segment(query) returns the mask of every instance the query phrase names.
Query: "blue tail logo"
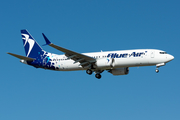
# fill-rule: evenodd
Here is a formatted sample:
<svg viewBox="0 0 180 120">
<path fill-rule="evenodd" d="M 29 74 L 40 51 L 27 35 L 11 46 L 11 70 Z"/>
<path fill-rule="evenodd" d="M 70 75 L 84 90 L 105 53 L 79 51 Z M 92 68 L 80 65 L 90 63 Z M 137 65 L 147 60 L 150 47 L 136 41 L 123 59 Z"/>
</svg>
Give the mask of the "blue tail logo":
<svg viewBox="0 0 180 120">
<path fill-rule="evenodd" d="M 32 36 L 30 34 L 27 30 L 21 30 L 21 33 L 24 46 L 25 52 L 27 57 L 36 58 L 40 52 L 41 53 L 43 50 L 42 49 Z"/>
</svg>

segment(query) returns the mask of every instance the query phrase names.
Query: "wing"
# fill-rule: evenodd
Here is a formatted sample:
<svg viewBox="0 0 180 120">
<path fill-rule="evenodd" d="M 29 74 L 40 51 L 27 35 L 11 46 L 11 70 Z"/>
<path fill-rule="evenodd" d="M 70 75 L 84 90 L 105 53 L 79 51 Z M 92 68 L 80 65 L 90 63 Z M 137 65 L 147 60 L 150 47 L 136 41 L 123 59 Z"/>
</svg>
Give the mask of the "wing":
<svg viewBox="0 0 180 120">
<path fill-rule="evenodd" d="M 28 61 L 32 61 L 36 59 L 32 58 L 31 58 L 19 55 L 7 52 L 9 53 L 6 54 L 9 54 L 20 59 L 21 59 Z"/>
<path fill-rule="evenodd" d="M 79 53 L 75 52 L 59 46 L 55 45 L 49 41 L 47 37 L 43 34 L 42 34 L 46 42 L 46 45 L 48 45 L 52 47 L 65 53 L 65 57 L 66 55 L 67 59 L 71 59 L 75 61 L 74 64 L 78 62 L 80 62 L 80 66 L 84 67 L 88 67 L 88 66 L 90 67 L 93 63 L 97 62 L 95 61 L 97 60 L 89 56 Z"/>
</svg>

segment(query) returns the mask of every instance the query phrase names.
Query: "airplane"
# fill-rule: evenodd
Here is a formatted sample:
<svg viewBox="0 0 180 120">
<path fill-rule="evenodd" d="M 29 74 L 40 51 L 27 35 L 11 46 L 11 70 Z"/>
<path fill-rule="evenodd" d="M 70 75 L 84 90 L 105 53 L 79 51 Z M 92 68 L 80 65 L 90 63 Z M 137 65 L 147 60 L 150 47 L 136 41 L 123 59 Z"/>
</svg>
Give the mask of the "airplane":
<svg viewBox="0 0 180 120">
<path fill-rule="evenodd" d="M 129 72 L 129 67 L 151 66 L 156 66 L 155 72 L 158 73 L 159 71 L 159 67 L 163 66 L 174 59 L 174 56 L 168 54 L 164 51 L 155 49 L 140 49 L 130 50 L 110 51 L 106 51 L 86 53 L 80 53 L 61 47 L 54 44 L 50 42 L 48 38 L 42 33 L 43 36 L 46 42 L 45 46 L 46 45 L 48 45 L 64 53 L 64 55 L 60 55 L 51 53 L 44 51 L 41 47 L 35 40 L 29 32 L 25 29 L 24 28 L 21 32 L 24 47 L 26 55 L 27 56 L 24 56 L 12 53 L 7 52 L 9 54 L 20 59 L 21 59 L 20 62 L 34 67 L 37 68 L 41 68 L 50 70 L 61 71 L 69 71 L 86 70 L 86 73 L 90 75 L 94 72 L 95 73 L 95 77 L 99 79 L 101 78 L 101 73 L 105 70 L 114 75 L 127 75 Z"/>
</svg>

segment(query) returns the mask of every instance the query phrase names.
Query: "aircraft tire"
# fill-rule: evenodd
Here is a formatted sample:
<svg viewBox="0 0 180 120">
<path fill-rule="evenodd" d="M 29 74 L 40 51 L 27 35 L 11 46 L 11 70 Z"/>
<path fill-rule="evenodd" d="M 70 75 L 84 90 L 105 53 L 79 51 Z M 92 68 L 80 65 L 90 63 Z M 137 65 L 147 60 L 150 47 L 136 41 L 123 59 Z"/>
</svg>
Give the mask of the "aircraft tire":
<svg viewBox="0 0 180 120">
<path fill-rule="evenodd" d="M 159 71 L 158 69 L 155 70 L 157 74 Z"/>
<path fill-rule="evenodd" d="M 100 79 L 101 78 L 101 74 L 97 74 L 94 76 L 98 79 Z"/>
<path fill-rule="evenodd" d="M 87 74 L 91 75 L 92 74 L 92 70 L 91 69 L 87 69 L 86 72 Z"/>
</svg>

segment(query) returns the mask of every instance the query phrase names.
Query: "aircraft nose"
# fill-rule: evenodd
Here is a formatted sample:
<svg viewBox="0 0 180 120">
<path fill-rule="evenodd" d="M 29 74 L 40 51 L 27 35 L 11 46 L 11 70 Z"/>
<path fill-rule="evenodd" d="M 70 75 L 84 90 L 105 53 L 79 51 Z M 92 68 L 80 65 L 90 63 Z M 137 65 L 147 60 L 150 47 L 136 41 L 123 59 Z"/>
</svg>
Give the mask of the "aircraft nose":
<svg viewBox="0 0 180 120">
<path fill-rule="evenodd" d="M 174 56 L 170 55 L 168 56 L 169 60 L 170 61 L 174 59 Z"/>
</svg>

